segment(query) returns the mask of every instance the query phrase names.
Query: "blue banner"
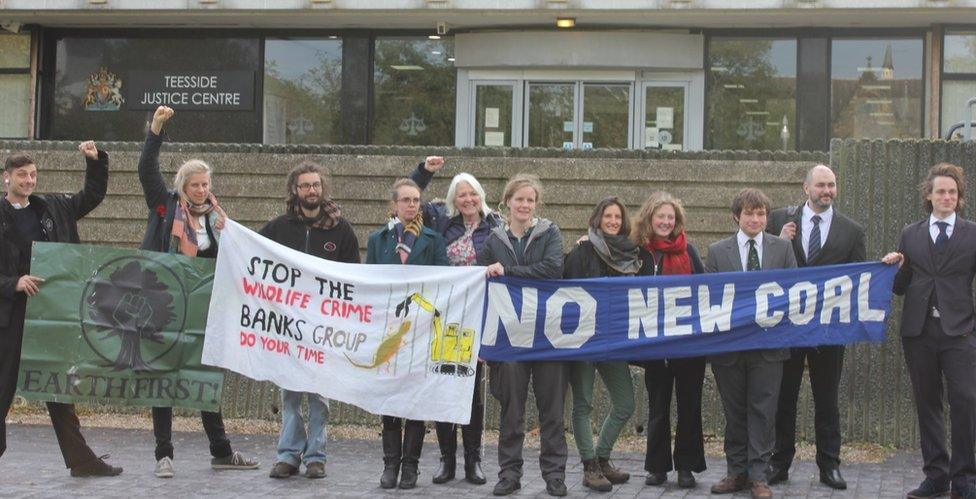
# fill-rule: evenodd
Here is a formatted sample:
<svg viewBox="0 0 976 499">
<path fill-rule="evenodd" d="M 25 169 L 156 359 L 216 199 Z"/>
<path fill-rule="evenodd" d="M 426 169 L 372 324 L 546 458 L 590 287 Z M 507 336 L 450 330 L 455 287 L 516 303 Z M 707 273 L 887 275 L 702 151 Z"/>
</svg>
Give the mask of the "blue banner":
<svg viewBox="0 0 976 499">
<path fill-rule="evenodd" d="M 842 344 L 865 341 L 881 342 L 885 336 L 885 322 L 889 313 L 896 266 L 874 262 L 780 270 L 652 277 L 625 277 L 567 280 L 536 280 L 506 277 L 489 280 L 480 357 L 490 361 L 563 360 L 641 360 L 703 356 L 743 350 Z"/>
</svg>

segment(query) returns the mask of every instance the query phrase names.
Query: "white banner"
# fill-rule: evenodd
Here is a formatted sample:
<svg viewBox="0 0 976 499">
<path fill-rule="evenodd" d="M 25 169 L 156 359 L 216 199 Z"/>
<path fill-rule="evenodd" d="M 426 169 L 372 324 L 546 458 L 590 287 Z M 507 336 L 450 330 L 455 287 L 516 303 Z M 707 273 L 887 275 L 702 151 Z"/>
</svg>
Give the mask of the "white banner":
<svg viewBox="0 0 976 499">
<path fill-rule="evenodd" d="M 232 370 L 255 380 L 268 380 L 287 390 L 318 393 L 327 398 L 352 404 L 372 413 L 413 419 L 464 424 L 469 423 L 486 288 L 483 267 L 454 267 L 344 264 L 325 260 L 278 245 L 229 219 L 221 237 L 202 359 L 203 363 Z"/>
</svg>

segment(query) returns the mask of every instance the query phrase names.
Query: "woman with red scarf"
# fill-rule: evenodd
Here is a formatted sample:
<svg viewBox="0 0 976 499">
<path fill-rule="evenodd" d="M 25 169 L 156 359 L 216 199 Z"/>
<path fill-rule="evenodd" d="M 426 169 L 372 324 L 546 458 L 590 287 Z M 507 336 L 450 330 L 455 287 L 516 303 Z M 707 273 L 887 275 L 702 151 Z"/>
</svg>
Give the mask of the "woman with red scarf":
<svg viewBox="0 0 976 499">
<path fill-rule="evenodd" d="M 706 470 L 703 442 L 701 402 L 706 359 L 702 357 L 646 361 L 641 363 L 645 370 L 645 385 L 648 396 L 648 420 L 645 468 L 648 472 L 645 484 L 650 485 L 663 485 L 667 479 L 667 472 L 676 469 L 678 487 L 693 488 L 696 483 L 693 473 Z M 695 247 L 688 243 L 684 229 L 685 216 L 681 201 L 666 192 L 655 192 L 645 202 L 635 220 L 632 238 L 641 248 L 639 255 L 650 275 L 681 275 L 704 273 L 703 264 Z M 673 457 L 671 451 L 671 393 L 675 394 L 677 406 L 677 421 Z"/>
</svg>

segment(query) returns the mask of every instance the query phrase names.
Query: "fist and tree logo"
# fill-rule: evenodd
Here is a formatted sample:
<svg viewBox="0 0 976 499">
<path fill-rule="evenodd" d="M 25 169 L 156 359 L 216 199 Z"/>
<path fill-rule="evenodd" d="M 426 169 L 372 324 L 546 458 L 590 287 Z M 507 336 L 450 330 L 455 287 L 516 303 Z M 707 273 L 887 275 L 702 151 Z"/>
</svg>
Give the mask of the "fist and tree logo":
<svg viewBox="0 0 976 499">
<path fill-rule="evenodd" d="M 138 372 L 154 370 L 153 363 L 168 353 L 179 343 L 186 317 L 186 295 L 182 282 L 172 270 L 154 260 L 144 257 L 122 257 L 110 261 L 101 266 L 87 283 L 82 304 L 82 329 L 86 340 L 96 354 L 109 363 L 114 371 L 130 370 Z M 167 328 L 175 322 L 177 327 Z M 165 334 L 173 330 L 176 334 Z"/>
</svg>

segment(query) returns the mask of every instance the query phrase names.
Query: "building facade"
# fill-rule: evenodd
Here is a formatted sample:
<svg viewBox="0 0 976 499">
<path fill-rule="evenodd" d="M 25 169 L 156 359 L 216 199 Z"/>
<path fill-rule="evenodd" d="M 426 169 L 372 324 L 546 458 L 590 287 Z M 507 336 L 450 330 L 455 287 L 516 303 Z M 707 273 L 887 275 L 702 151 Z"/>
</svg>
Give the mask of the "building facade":
<svg viewBox="0 0 976 499">
<path fill-rule="evenodd" d="M 172 140 L 190 142 L 301 143 L 505 147 L 811 150 L 826 150 L 831 138 L 939 138 L 964 117 L 966 100 L 976 95 L 976 0 L 493 0 L 45 0 L 0 0 L 0 139 L 140 140 L 148 114 L 161 103 L 179 111 Z"/>
</svg>

